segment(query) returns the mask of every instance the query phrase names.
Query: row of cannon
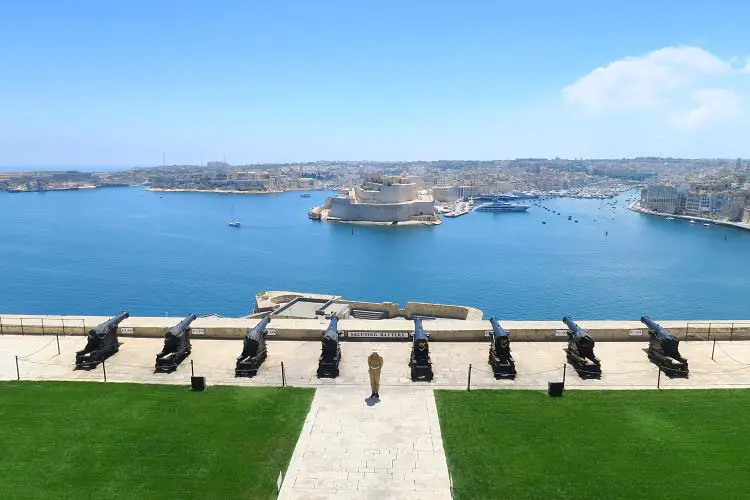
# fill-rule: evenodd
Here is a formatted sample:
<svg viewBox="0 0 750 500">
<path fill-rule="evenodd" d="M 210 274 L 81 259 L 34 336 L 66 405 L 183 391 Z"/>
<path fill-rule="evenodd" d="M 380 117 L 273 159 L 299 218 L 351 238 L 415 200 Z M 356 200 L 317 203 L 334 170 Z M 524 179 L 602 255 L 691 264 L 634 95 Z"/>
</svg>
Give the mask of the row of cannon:
<svg viewBox="0 0 750 500">
<path fill-rule="evenodd" d="M 673 377 L 687 377 L 689 372 L 688 362 L 679 352 L 679 340 L 668 330 L 644 315 L 640 321 L 648 327 L 649 335 L 649 344 L 646 350 L 647 358 L 668 376 Z M 594 353 L 595 341 L 589 333 L 567 315 L 561 320 L 567 327 L 568 344 L 565 350 L 567 361 L 576 371 L 581 378 L 600 378 L 602 373 L 601 361 Z M 489 363 L 492 367 L 495 378 L 515 378 L 516 374 L 515 363 L 510 351 L 510 341 L 508 332 L 501 327 L 495 318 L 491 318 L 492 332 L 492 340 L 489 356 Z"/>
<path fill-rule="evenodd" d="M 649 344 L 646 350 L 648 358 L 669 376 L 688 376 L 688 361 L 679 354 L 679 340 L 669 331 L 644 315 L 641 320 L 649 329 Z M 76 353 L 76 369 L 92 369 L 119 350 L 117 328 L 120 322 L 129 317 L 126 311 L 89 330 L 86 347 Z M 562 319 L 567 328 L 568 343 L 565 349 L 567 360 L 582 378 L 597 378 L 602 375 L 601 362 L 594 354 L 595 342 L 591 335 L 568 316 Z M 197 317 L 191 314 L 176 325 L 166 330 L 163 349 L 155 357 L 155 372 L 173 372 L 191 352 L 190 325 Z M 243 348 L 236 360 L 235 377 L 254 377 L 267 357 L 266 330 L 271 318 L 266 314 L 255 326 L 247 330 L 244 339 Z M 492 368 L 495 378 L 515 378 L 517 373 L 510 345 L 510 335 L 493 316 L 490 320 L 492 328 L 488 362 Z M 418 318 L 414 320 L 414 330 L 409 364 L 412 381 L 429 381 L 433 379 L 432 363 L 429 352 L 429 338 L 423 327 L 422 319 Z M 318 362 L 317 377 L 337 378 L 342 355 L 340 343 L 341 335 L 338 330 L 338 319 L 334 314 L 327 329 L 323 332 L 321 352 Z"/>
</svg>

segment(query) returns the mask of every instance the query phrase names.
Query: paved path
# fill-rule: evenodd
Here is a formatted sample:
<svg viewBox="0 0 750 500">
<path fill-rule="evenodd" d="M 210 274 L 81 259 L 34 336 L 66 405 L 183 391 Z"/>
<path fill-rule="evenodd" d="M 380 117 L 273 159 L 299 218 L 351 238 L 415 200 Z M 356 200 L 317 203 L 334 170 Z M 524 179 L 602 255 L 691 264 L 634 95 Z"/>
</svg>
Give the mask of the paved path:
<svg viewBox="0 0 750 500">
<path fill-rule="evenodd" d="M 382 391 L 382 400 L 374 404 L 366 402 L 368 387 L 319 387 L 297 444 L 281 491 L 280 500 L 303 499 L 420 499 L 439 500 L 451 498 L 448 473 L 433 391 L 416 388 L 400 387 Z"/>
</svg>

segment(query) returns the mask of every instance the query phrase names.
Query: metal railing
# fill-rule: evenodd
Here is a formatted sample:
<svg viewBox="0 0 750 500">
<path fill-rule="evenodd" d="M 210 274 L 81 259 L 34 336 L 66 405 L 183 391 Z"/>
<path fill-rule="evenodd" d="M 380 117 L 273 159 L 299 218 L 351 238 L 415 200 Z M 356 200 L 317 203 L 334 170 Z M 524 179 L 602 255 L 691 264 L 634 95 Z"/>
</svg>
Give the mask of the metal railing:
<svg viewBox="0 0 750 500">
<path fill-rule="evenodd" d="M 77 333 L 82 334 L 86 334 L 86 323 L 85 318 L 73 318 L 41 316 L 37 317 L 29 316 L 9 316 L 0 316 L 0 335 L 53 335 L 57 334 L 68 335 Z"/>
</svg>

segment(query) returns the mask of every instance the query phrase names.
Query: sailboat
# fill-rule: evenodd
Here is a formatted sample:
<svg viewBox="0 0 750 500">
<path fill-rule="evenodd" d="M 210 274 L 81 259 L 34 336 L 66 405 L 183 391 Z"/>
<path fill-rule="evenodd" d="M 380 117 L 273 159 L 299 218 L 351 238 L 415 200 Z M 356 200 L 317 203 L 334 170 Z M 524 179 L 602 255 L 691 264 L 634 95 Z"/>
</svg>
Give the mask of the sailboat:
<svg viewBox="0 0 750 500">
<path fill-rule="evenodd" d="M 241 225 L 239 221 L 235 219 L 234 214 L 234 203 L 232 203 L 232 219 L 229 223 L 228 226 L 238 228 L 242 226 Z"/>
</svg>

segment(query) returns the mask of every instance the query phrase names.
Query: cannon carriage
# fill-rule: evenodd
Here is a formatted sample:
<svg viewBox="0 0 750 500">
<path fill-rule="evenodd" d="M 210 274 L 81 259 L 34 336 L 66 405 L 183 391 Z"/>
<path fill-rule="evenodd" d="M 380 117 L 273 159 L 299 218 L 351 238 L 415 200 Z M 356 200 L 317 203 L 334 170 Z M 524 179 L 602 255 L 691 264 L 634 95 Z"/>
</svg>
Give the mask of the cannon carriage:
<svg viewBox="0 0 750 500">
<path fill-rule="evenodd" d="M 119 315 L 111 318 L 88 331 L 87 338 L 87 343 L 84 349 L 76 352 L 76 369 L 83 369 L 88 370 L 92 369 L 119 350 L 119 342 L 117 334 L 118 325 L 129 316 L 128 312 L 123 312 Z"/>
<path fill-rule="evenodd" d="M 491 365 L 495 379 L 506 378 L 515 378 L 517 374 L 515 366 L 515 362 L 511 354 L 509 333 L 501 327 L 496 319 L 493 316 L 490 320 L 492 328 L 491 342 L 489 352 L 489 364 Z"/>
<path fill-rule="evenodd" d="M 649 345 L 646 351 L 650 361 L 657 365 L 668 377 L 687 377 L 689 373 L 688 360 L 682 357 L 679 352 L 679 340 L 669 331 L 647 317 L 643 316 L 640 321 L 648 327 L 649 333 Z"/>
<path fill-rule="evenodd" d="M 267 357 L 266 336 L 266 328 L 270 321 L 270 315 L 267 314 L 260 320 L 256 326 L 247 330 L 244 339 L 243 349 L 236 361 L 235 377 L 254 377 L 257 373 L 260 367 Z"/>
<path fill-rule="evenodd" d="M 411 370 L 411 377 L 412 381 L 431 381 L 433 377 L 432 365 L 429 353 L 429 342 L 428 337 L 423 327 L 421 318 L 414 319 L 415 327 L 414 335 L 409 365 Z"/>
<path fill-rule="evenodd" d="M 581 378 L 601 378 L 601 363 L 594 353 L 595 342 L 585 329 L 578 326 L 569 316 L 565 316 L 562 320 L 568 328 L 568 346 L 564 349 L 567 356 L 567 360 L 574 368 Z"/>
<path fill-rule="evenodd" d="M 317 377 L 325 377 L 334 378 L 339 375 L 339 366 L 341 358 L 341 354 L 339 334 L 337 327 L 338 319 L 336 315 L 331 315 L 330 324 L 324 333 L 322 339 L 322 346 L 317 373 Z"/>
<path fill-rule="evenodd" d="M 156 355 L 155 362 L 155 372 L 171 373 L 175 371 L 179 365 L 191 352 L 191 344 L 189 335 L 190 325 L 196 318 L 196 314 L 190 314 L 178 324 L 166 330 L 164 338 L 164 345 L 162 351 Z"/>
</svg>

